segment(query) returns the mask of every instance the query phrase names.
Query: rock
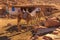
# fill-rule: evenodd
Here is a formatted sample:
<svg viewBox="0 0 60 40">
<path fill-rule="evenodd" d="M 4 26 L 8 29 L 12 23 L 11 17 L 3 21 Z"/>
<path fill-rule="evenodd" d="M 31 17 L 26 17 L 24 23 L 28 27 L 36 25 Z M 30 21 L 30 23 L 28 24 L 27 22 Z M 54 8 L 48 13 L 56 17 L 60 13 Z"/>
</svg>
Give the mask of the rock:
<svg viewBox="0 0 60 40">
<path fill-rule="evenodd" d="M 0 40 L 12 40 L 10 38 L 6 36 L 2 36 L 1 38 L 0 36 Z"/>
<path fill-rule="evenodd" d="M 58 31 L 53 31 L 53 34 L 58 34 Z"/>
<path fill-rule="evenodd" d="M 59 28 L 55 29 L 60 32 L 60 29 Z"/>
<path fill-rule="evenodd" d="M 45 36 L 42 38 L 45 40 L 53 40 L 51 37 Z"/>
<path fill-rule="evenodd" d="M 49 37 L 53 39 L 57 39 L 60 38 L 60 36 L 52 34 L 46 34 L 45 37 Z"/>
<path fill-rule="evenodd" d="M 8 32 L 13 33 L 14 31 L 18 32 L 18 30 L 17 25 L 15 25 L 5 30 Z"/>
</svg>

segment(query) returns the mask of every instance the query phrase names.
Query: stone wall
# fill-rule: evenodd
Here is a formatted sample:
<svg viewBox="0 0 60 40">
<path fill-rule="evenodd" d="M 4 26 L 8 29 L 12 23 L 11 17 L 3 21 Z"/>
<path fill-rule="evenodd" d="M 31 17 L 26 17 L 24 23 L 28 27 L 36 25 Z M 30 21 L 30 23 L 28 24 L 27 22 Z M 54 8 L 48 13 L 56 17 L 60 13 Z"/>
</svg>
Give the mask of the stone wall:
<svg viewBox="0 0 60 40">
<path fill-rule="evenodd" d="M 31 4 L 35 5 L 40 4 L 38 5 L 43 4 L 53 4 L 60 5 L 60 0 L 0 0 L 0 3 L 4 3 L 3 2 L 13 5 L 11 4 L 18 5 L 28 5 L 30 4 L 33 5 Z"/>
</svg>

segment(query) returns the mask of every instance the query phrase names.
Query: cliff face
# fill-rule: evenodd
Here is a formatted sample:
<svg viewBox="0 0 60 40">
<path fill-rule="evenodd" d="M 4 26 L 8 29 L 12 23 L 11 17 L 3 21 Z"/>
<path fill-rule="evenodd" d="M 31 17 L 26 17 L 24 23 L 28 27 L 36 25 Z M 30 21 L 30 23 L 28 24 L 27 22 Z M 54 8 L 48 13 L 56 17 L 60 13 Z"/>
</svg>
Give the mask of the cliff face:
<svg viewBox="0 0 60 40">
<path fill-rule="evenodd" d="M 0 0 L 0 3 L 4 3 L 3 2 L 10 4 L 19 5 L 27 5 L 32 4 L 30 5 L 35 4 L 33 5 L 42 4 L 53 4 L 60 5 L 60 0 Z"/>
<path fill-rule="evenodd" d="M 13 5 L 11 4 L 19 6 L 17 5 L 19 5 L 23 6 L 21 5 L 26 5 L 24 6 L 29 5 L 54 5 L 58 7 L 59 8 L 60 8 L 59 4 L 60 6 L 60 0 L 7 0 L 7 2 L 9 5 Z"/>
<path fill-rule="evenodd" d="M 51 3 L 56 4 L 60 4 L 60 0 L 8 0 L 6 0 L 11 2 L 9 3 L 13 2 L 16 2 L 18 4 L 53 4 Z"/>
<path fill-rule="evenodd" d="M 0 0 L 0 4 L 7 3 L 9 5 L 18 5 L 16 6 L 22 5 L 20 6 L 25 5 L 25 6 L 28 5 L 54 5 L 58 7 L 59 8 L 60 8 L 59 4 L 60 6 L 60 0 Z"/>
</svg>

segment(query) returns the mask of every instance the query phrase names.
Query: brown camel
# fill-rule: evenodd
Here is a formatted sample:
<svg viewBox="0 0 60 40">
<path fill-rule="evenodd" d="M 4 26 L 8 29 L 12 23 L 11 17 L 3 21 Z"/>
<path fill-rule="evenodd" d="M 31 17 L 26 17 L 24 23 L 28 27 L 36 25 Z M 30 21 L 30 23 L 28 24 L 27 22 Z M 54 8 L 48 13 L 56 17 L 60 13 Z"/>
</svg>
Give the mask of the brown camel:
<svg viewBox="0 0 60 40">
<path fill-rule="evenodd" d="M 26 20 L 27 24 L 29 24 L 29 22 L 32 18 L 30 14 L 27 12 L 22 12 L 22 10 L 20 8 L 18 11 L 18 19 L 17 17 L 18 21 L 17 19 L 18 30 L 20 31 L 21 29 L 20 28 L 20 24 L 19 23 L 21 20 L 22 19 Z"/>
</svg>

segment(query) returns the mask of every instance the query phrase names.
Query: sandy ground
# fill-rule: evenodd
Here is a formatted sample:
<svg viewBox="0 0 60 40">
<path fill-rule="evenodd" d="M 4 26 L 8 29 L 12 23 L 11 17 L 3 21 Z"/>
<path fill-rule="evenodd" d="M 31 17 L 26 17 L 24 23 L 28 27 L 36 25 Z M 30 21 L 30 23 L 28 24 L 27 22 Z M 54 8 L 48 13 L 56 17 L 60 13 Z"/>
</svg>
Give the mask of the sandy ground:
<svg viewBox="0 0 60 40">
<path fill-rule="evenodd" d="M 0 26 L 2 27 L 8 24 L 9 23 L 13 24 L 17 24 L 17 19 L 11 19 L 3 18 L 5 19 L 1 18 L 0 19 Z"/>
<path fill-rule="evenodd" d="M 9 23 L 11 23 L 13 25 L 17 24 L 17 19 L 11 19 L 3 18 L 5 19 L 0 18 L 0 33 L 4 31 L 5 28 L 3 27 L 5 26 Z M 31 32 L 25 32 L 27 33 L 23 33 L 15 36 L 10 37 L 11 39 L 12 40 L 31 40 L 30 37 L 32 36 Z M 38 40 L 42 40 L 42 36 L 41 38 L 40 36 Z M 60 39 L 56 39 L 59 40 L 60 40 Z M 7 33 L 6 35 L 8 35 Z M 14 33 L 13 32 L 13 34 L 14 34 Z M 60 36 L 60 33 L 59 34 Z M 11 33 L 11 35 L 12 35 L 12 34 Z M 54 40 L 55 40 L 55 39 L 54 38 Z"/>
<path fill-rule="evenodd" d="M 11 25 L 17 24 L 17 19 L 11 19 L 3 18 L 5 19 L 1 18 L 0 19 L 0 32 L 3 31 L 4 31 L 4 26 L 5 26 L 9 23 L 13 24 Z"/>
<path fill-rule="evenodd" d="M 0 18 L 0 33 L 3 33 L 5 31 L 5 27 L 3 26 L 5 26 L 9 23 L 13 25 L 17 24 L 17 19 L 10 19 L 4 18 Z M 11 40 L 31 40 L 30 37 L 32 36 L 31 32 L 28 32 L 24 33 L 11 37 Z M 12 35 L 15 33 L 11 34 Z M 4 34 L 7 35 L 9 34 Z M 4 35 L 3 34 L 3 36 L 4 36 Z"/>
<path fill-rule="evenodd" d="M 1 18 L 0 19 L 0 33 L 4 32 L 5 28 L 4 26 L 5 26 L 9 23 L 13 25 L 16 25 L 17 23 L 17 19 L 11 19 L 3 18 L 5 19 Z M 29 32 L 25 33 L 24 33 L 11 37 L 11 40 L 29 40 L 30 36 L 28 36 L 32 34 Z M 7 33 L 7 35 L 8 35 L 8 34 Z M 23 34 L 24 34 L 24 35 L 23 36 Z M 27 35 L 27 36 L 26 37 L 26 35 Z"/>
<path fill-rule="evenodd" d="M 1 25 L 0 29 L 0 33 L 3 32 L 4 32 L 4 26 L 5 26 L 9 23 L 11 23 L 13 25 L 17 24 L 17 19 L 1 19 L 0 17 L 0 27 Z M 11 40 L 29 40 L 31 36 L 30 37 L 31 33 L 32 32 L 26 32 L 28 33 L 24 33 L 11 37 Z M 8 34 L 7 33 L 7 35 L 8 35 Z M 11 35 L 12 35 L 12 34 L 11 33 Z"/>
</svg>

